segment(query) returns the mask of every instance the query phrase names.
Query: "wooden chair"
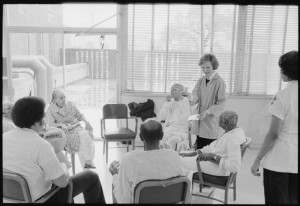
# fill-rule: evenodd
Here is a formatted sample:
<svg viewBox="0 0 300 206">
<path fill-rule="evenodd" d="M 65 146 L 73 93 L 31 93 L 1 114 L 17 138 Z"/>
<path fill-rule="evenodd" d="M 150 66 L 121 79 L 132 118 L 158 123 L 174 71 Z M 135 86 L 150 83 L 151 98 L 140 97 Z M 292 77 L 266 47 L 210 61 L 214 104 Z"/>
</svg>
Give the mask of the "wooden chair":
<svg viewBox="0 0 300 206">
<path fill-rule="evenodd" d="M 48 192 L 38 199 L 34 201 L 32 201 L 30 192 L 29 187 L 25 178 L 21 175 L 17 173 L 4 169 L 3 170 L 3 202 L 14 203 L 44 203 L 50 198 L 57 192 L 61 189 L 57 186 L 53 186 Z M 72 196 L 73 190 L 73 184 L 71 179 L 68 184 L 68 197 L 67 202 L 72 204 L 73 200 Z"/>
<path fill-rule="evenodd" d="M 201 196 L 199 197 L 204 197 L 218 201 L 223 203 L 228 204 L 228 195 L 229 189 L 233 189 L 233 196 L 234 202 L 236 199 L 236 180 L 237 172 L 232 173 L 231 172 L 229 176 L 216 176 L 204 173 L 202 173 L 200 165 L 200 161 L 197 161 L 197 163 L 198 173 L 193 173 L 192 188 L 194 183 L 199 183 L 199 189 L 201 194 L 203 186 L 203 185 L 207 185 L 213 187 L 215 187 L 214 188 L 210 193 L 208 196 L 199 194 L 196 194 L 192 193 L 192 195 Z M 216 188 L 222 189 L 225 190 L 225 199 L 224 201 L 211 197 L 212 194 Z M 244 154 L 246 150 L 249 146 L 251 142 L 251 138 L 247 136 L 246 142 L 241 145 L 241 157 L 243 158 Z M 232 187 L 230 187 L 231 185 L 232 183 Z"/>
<path fill-rule="evenodd" d="M 133 203 L 140 204 L 146 203 L 159 204 L 157 203 L 164 204 L 180 203 L 187 204 L 191 202 L 189 202 L 190 190 L 190 181 L 187 177 L 179 176 L 168 179 L 164 180 L 147 180 L 139 183 L 135 188 L 134 195 L 134 199 Z"/>
<path fill-rule="evenodd" d="M 133 149 L 134 151 L 135 147 L 135 140 L 137 132 L 138 121 L 137 117 L 128 117 L 128 110 L 127 105 L 123 104 L 107 104 L 103 106 L 103 117 L 100 121 L 101 125 L 101 135 L 104 141 L 103 146 L 103 155 L 106 150 L 106 164 L 108 160 L 108 142 L 118 142 L 129 141 L 132 143 Z M 126 121 L 126 127 L 119 127 L 115 129 L 107 129 L 105 126 L 105 120 L 107 120 L 108 119 L 125 119 Z M 128 119 L 134 119 L 135 121 L 135 131 L 132 131 L 132 130 L 128 128 Z M 127 143 L 127 153 L 129 150 L 129 146 Z"/>
</svg>

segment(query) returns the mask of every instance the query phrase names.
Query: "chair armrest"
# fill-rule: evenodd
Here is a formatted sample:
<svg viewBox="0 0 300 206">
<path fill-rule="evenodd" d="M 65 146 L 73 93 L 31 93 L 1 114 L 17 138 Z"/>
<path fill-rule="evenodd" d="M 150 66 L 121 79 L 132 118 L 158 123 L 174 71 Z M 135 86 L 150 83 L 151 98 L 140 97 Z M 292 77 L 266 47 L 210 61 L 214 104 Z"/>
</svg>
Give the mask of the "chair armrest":
<svg viewBox="0 0 300 206">
<path fill-rule="evenodd" d="M 128 119 L 135 119 L 135 134 L 137 134 L 138 118 L 134 116 L 129 116 Z"/>
</svg>

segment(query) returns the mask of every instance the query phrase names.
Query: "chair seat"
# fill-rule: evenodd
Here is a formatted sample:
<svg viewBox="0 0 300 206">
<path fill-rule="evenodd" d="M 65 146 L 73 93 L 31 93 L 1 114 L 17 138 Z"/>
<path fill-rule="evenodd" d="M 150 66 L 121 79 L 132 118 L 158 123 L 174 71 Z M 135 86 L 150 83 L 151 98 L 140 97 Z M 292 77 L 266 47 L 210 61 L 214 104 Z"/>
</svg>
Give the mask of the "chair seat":
<svg viewBox="0 0 300 206">
<path fill-rule="evenodd" d="M 212 183 L 217 185 L 221 185 L 225 187 L 228 179 L 228 176 L 217 176 L 211 175 L 204 173 L 202 173 L 202 175 L 204 182 L 207 182 Z M 194 173 L 193 176 L 193 180 L 199 181 L 199 177 L 198 173 Z"/>
<path fill-rule="evenodd" d="M 134 139 L 136 135 L 133 131 L 127 128 L 114 128 L 116 129 L 111 129 L 107 130 L 107 128 L 104 133 L 104 136 L 106 140 L 124 139 Z"/>
</svg>

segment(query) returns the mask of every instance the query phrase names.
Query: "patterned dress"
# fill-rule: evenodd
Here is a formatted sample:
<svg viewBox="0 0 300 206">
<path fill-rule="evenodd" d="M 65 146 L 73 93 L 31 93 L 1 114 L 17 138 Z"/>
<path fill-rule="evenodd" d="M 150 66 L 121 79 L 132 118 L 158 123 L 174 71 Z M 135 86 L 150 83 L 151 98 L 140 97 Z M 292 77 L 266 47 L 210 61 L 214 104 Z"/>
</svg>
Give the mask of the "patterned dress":
<svg viewBox="0 0 300 206">
<path fill-rule="evenodd" d="M 50 103 L 48 109 L 47 108 L 46 119 L 47 123 L 51 126 L 54 124 L 65 124 L 65 125 L 78 123 L 78 122 L 82 120 L 82 113 L 79 111 L 74 103 L 70 101 L 66 101 L 66 105 L 62 108 L 58 107 L 55 103 Z M 79 135 L 80 131 L 84 130 L 84 129 L 80 124 L 72 129 L 67 131 L 66 134 L 67 139 L 67 143 L 65 147 L 67 152 L 71 154 L 73 154 L 79 151 L 80 143 L 80 139 Z"/>
</svg>

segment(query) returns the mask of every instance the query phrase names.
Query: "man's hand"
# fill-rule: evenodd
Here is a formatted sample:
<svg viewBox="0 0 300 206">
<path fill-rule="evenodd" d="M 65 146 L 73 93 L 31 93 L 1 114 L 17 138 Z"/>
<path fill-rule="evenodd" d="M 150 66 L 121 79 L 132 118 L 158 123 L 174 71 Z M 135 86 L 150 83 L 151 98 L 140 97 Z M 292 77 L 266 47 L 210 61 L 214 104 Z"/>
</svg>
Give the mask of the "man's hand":
<svg viewBox="0 0 300 206">
<path fill-rule="evenodd" d="M 211 153 L 203 153 L 199 155 L 196 160 L 199 161 L 197 160 L 204 161 L 214 160 L 214 158 L 213 158 L 215 154 Z"/>
<path fill-rule="evenodd" d="M 166 101 L 169 102 L 171 101 L 172 96 L 171 95 L 167 95 L 166 97 Z"/>
<path fill-rule="evenodd" d="M 197 154 L 197 153 L 195 150 L 194 152 L 184 153 L 179 153 L 180 156 L 185 157 L 190 157 L 198 155 Z"/>
<path fill-rule="evenodd" d="M 112 175 L 117 174 L 118 174 L 120 165 L 119 161 L 114 160 L 110 165 L 109 168 L 109 170 Z"/>
</svg>

